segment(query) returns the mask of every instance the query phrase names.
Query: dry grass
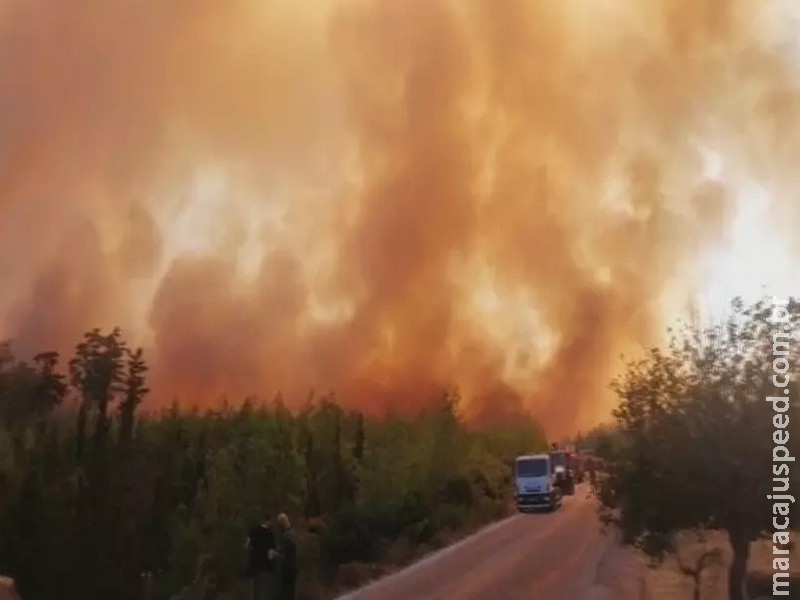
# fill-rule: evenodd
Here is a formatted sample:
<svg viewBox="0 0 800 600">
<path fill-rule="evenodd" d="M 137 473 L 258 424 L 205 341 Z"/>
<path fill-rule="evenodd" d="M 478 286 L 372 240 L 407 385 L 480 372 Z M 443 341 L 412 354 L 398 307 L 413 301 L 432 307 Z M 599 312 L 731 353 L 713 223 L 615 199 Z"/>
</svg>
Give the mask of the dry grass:
<svg viewBox="0 0 800 600">
<path fill-rule="evenodd" d="M 627 548 L 613 547 L 599 564 L 595 585 L 585 600 L 681 600 L 692 600 L 694 583 L 691 577 L 683 573 L 680 564 L 693 569 L 702 554 L 716 548 L 720 550 L 720 560 L 704 569 L 701 578 L 700 594 L 701 600 L 727 600 L 727 573 L 732 558 L 726 537 L 719 532 L 706 532 L 704 541 L 698 541 L 696 537 L 688 534 L 681 537 L 676 556 L 671 556 L 658 568 L 649 568 L 647 558 Z M 748 568 L 751 575 L 751 593 L 754 598 L 770 598 L 771 586 L 764 587 L 765 580 L 771 582 L 772 568 L 772 544 L 770 539 L 753 543 Z M 790 554 L 790 559 L 793 566 L 792 598 L 800 598 L 800 545 L 795 545 Z"/>
</svg>

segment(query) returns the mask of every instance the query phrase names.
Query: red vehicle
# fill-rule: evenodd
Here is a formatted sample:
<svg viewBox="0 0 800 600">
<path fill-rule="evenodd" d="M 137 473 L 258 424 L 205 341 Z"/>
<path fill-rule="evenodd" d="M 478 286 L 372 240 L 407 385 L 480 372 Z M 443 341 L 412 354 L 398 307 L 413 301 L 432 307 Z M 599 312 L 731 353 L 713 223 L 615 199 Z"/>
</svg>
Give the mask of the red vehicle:
<svg viewBox="0 0 800 600">
<path fill-rule="evenodd" d="M 561 491 L 562 495 L 574 495 L 575 489 L 574 460 L 571 453 L 563 450 L 558 450 L 555 444 L 549 454 L 551 459 L 552 470 L 555 476 L 555 484 Z"/>
</svg>

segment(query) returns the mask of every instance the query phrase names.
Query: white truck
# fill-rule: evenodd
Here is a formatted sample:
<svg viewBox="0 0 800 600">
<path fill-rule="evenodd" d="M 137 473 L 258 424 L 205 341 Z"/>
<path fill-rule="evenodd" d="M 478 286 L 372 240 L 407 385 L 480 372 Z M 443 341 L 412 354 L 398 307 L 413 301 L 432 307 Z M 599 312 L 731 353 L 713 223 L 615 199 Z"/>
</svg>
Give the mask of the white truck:
<svg viewBox="0 0 800 600">
<path fill-rule="evenodd" d="M 551 512 L 562 505 L 562 491 L 555 483 L 555 476 L 551 456 L 546 454 L 524 455 L 516 458 L 514 467 L 515 497 L 518 510 L 524 512 L 531 509 L 546 508 Z"/>
</svg>

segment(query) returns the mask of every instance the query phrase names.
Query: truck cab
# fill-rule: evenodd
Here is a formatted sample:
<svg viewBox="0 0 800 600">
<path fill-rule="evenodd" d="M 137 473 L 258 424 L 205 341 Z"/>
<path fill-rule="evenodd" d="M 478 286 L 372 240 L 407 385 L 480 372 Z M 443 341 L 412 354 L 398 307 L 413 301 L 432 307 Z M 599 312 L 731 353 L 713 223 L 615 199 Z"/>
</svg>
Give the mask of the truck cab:
<svg viewBox="0 0 800 600">
<path fill-rule="evenodd" d="M 516 457 L 514 468 L 515 496 L 517 507 L 520 512 L 537 508 L 545 508 L 552 510 L 561 505 L 562 499 L 561 491 L 555 484 L 555 477 L 551 459 L 549 454 L 536 454 Z"/>
<path fill-rule="evenodd" d="M 555 479 L 554 485 L 560 490 L 563 495 L 573 495 L 575 491 L 574 462 L 571 457 L 571 453 L 562 450 L 552 449 L 549 454 Z"/>
</svg>

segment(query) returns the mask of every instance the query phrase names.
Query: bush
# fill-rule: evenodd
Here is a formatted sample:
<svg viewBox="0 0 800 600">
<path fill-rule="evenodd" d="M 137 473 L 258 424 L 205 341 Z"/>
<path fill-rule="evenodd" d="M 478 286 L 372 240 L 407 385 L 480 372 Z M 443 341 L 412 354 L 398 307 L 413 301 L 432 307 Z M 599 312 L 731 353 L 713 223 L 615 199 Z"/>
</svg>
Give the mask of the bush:
<svg viewBox="0 0 800 600">
<path fill-rule="evenodd" d="M 172 409 L 143 417 L 134 412 L 145 391 L 142 353 L 128 350 L 117 330 L 108 335 L 89 333 L 69 366 L 75 407 L 53 412 L 66 392 L 66 376 L 58 374 L 57 357 L 45 353 L 33 367 L 14 362 L 5 345 L 0 363 L 0 572 L 16 577 L 23 595 L 46 600 L 78 600 L 99 595 L 125 600 L 141 600 L 146 582 L 150 600 L 236 600 L 247 592 L 242 575 L 246 564 L 245 536 L 265 509 L 287 512 L 297 525 L 301 597 L 318 599 L 335 578 L 351 585 L 376 574 L 374 563 L 409 561 L 421 546 L 429 547 L 501 515 L 510 493 L 510 474 L 504 461 L 517 448 L 546 447 L 536 426 L 503 432 L 469 430 L 457 419 L 456 397 L 449 397 L 415 418 L 374 420 L 342 410 L 331 398 L 315 402 L 300 414 L 290 414 L 279 401 L 203 412 Z M 22 397 L 36 399 L 35 410 L 26 411 Z"/>
</svg>

